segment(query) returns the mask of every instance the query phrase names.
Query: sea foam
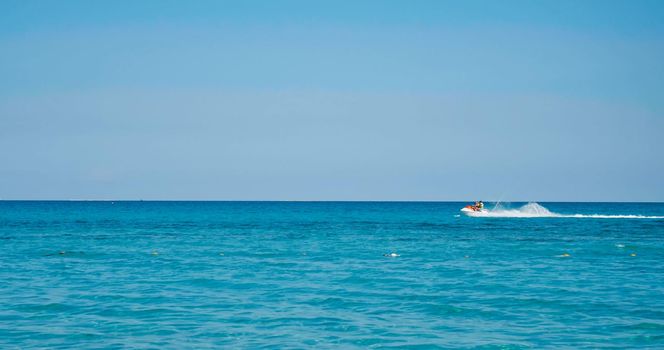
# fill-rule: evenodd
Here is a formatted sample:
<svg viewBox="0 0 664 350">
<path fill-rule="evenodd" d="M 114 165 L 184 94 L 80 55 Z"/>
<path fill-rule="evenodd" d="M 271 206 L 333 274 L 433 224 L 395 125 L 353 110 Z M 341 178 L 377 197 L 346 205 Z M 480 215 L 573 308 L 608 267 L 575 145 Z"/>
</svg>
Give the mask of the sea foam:
<svg viewBox="0 0 664 350">
<path fill-rule="evenodd" d="M 618 215 L 590 214 L 562 214 L 553 212 L 541 205 L 535 202 L 530 202 L 516 209 L 507 209 L 498 205 L 484 213 L 477 213 L 472 216 L 481 217 L 494 217 L 517 218 L 583 218 L 606 219 L 664 219 L 664 216 L 654 216 L 634 214 Z"/>
</svg>

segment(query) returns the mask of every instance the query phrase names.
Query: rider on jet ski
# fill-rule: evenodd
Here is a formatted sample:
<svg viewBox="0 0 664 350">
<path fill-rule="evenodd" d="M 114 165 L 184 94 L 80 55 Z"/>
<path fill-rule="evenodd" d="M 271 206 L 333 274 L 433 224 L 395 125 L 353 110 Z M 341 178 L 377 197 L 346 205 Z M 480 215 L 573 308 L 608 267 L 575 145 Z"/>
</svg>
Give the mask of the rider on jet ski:
<svg viewBox="0 0 664 350">
<path fill-rule="evenodd" d="M 484 205 L 482 201 L 476 201 L 474 207 L 473 205 L 474 210 L 479 211 L 483 210 L 484 209 Z"/>
</svg>

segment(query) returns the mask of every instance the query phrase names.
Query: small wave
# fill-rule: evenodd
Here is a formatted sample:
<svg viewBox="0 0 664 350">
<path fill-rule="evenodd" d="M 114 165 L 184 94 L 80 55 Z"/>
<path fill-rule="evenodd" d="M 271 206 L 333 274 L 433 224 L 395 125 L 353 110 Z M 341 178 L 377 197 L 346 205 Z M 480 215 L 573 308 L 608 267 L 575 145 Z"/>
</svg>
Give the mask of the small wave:
<svg viewBox="0 0 664 350">
<path fill-rule="evenodd" d="M 476 213 L 472 216 L 485 217 L 495 217 L 518 218 L 574 218 L 609 219 L 664 219 L 664 216 L 632 215 L 615 215 L 593 214 L 561 214 L 552 212 L 548 209 L 537 203 L 531 202 L 517 209 L 511 209 L 495 208 L 482 213 Z"/>
</svg>

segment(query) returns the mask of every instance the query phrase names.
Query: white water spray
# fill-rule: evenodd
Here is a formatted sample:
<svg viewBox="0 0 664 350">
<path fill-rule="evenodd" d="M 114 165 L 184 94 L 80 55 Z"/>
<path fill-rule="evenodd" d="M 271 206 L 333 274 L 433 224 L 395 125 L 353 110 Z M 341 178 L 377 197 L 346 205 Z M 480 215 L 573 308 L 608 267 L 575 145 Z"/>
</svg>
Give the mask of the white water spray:
<svg viewBox="0 0 664 350">
<path fill-rule="evenodd" d="M 474 212 L 470 216 L 479 217 L 531 218 L 584 218 L 607 219 L 664 219 L 664 216 L 630 215 L 614 215 L 592 214 L 561 214 L 552 212 L 538 203 L 532 202 L 517 209 L 506 209 L 501 206 L 497 205 L 492 209 L 485 212 Z"/>
</svg>

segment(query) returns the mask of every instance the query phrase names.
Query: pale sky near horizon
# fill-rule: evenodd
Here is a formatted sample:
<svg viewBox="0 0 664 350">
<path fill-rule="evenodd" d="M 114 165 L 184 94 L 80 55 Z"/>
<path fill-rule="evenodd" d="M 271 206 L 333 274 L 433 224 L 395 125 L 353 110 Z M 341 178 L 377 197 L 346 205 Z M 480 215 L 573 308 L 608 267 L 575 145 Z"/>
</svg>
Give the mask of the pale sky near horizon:
<svg viewBox="0 0 664 350">
<path fill-rule="evenodd" d="M 664 201 L 664 1 L 106 1 L 55 1 L 5 0 L 0 3 L 0 199 L 379 200 Z"/>
</svg>

